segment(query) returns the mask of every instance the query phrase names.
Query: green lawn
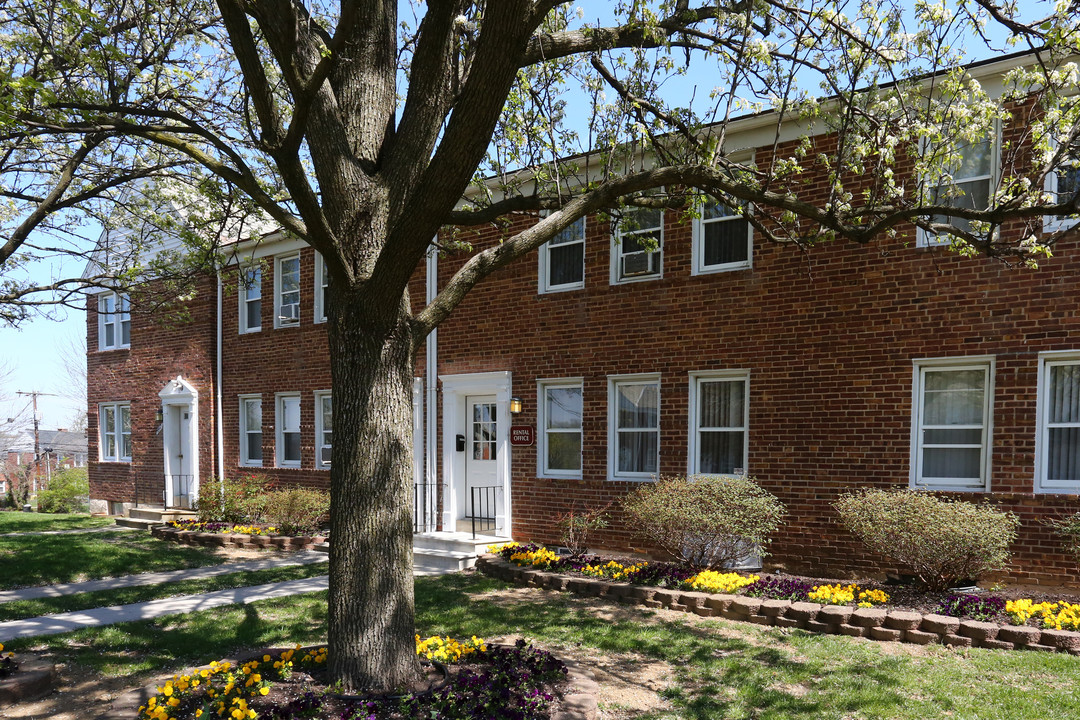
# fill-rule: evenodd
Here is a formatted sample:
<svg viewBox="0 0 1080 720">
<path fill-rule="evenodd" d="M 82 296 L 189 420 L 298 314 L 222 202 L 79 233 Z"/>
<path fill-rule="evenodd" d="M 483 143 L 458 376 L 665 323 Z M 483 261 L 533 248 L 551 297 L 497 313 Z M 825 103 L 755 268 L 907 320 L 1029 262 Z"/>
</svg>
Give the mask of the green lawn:
<svg viewBox="0 0 1080 720">
<path fill-rule="evenodd" d="M 197 567 L 219 564 L 226 559 L 207 548 L 180 545 L 153 538 L 142 532 L 119 531 L 112 533 L 10 536 L 0 538 L 0 590 L 31 586 L 79 581 L 147 572 Z"/>
<path fill-rule="evenodd" d="M 45 513 L 5 511 L 0 513 L 0 534 L 16 532 L 32 532 L 95 528 L 111 526 L 114 522 L 113 518 L 99 517 L 93 517 L 87 514 L 49 514 Z"/>
<path fill-rule="evenodd" d="M 1080 717 L 1080 699 L 1075 680 L 1080 673 L 1080 658 L 1057 654 L 946 649 L 854 640 L 681 615 L 662 617 L 651 611 L 534 590 L 497 594 L 506 584 L 482 577 L 460 575 L 417 579 L 418 633 L 493 636 L 520 634 L 541 641 L 569 659 L 585 654 L 627 658 L 659 666 L 671 709 L 638 716 L 644 720 L 741 718 L 850 720 L 947 718 L 973 720 Z M 13 649 L 48 646 L 103 675 L 143 679 L 147 673 L 176 670 L 232 654 L 241 648 L 325 641 L 326 593 L 317 593 L 229 608 L 7 644 Z"/>
<path fill-rule="evenodd" d="M 144 586 L 98 591 L 58 597 L 0 603 L 0 622 L 101 607 L 129 604 L 189 594 L 204 593 L 220 590 L 315 577 L 327 574 L 327 563 L 318 563 L 304 566 L 289 566 L 264 570 L 233 573 L 207 578 Z"/>
</svg>

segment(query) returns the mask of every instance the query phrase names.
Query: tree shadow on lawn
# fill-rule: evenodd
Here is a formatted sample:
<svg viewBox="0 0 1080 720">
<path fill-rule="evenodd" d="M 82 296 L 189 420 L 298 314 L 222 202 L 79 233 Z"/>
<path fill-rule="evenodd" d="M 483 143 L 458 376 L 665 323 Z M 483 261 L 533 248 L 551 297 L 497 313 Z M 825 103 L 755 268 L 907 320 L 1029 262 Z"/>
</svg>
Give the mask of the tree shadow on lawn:
<svg viewBox="0 0 1080 720">
<path fill-rule="evenodd" d="M 563 655 L 573 658 L 575 645 L 584 644 L 607 653 L 635 653 L 675 667 L 673 681 L 663 695 L 688 718 L 821 718 L 867 711 L 882 718 L 906 702 L 897 673 L 904 660 L 865 650 L 849 653 L 834 645 L 816 653 L 826 658 L 807 658 L 790 642 L 792 635 L 756 628 L 741 631 L 731 625 L 687 617 L 674 620 L 661 618 L 653 611 L 623 606 L 601 599 L 590 599 L 544 591 L 521 590 L 488 578 L 462 575 L 417 583 L 417 625 L 432 633 L 460 636 L 525 635 L 566 649 Z M 484 597 L 491 591 L 521 592 L 519 596 Z M 662 711 L 645 717 L 671 717 Z"/>
</svg>

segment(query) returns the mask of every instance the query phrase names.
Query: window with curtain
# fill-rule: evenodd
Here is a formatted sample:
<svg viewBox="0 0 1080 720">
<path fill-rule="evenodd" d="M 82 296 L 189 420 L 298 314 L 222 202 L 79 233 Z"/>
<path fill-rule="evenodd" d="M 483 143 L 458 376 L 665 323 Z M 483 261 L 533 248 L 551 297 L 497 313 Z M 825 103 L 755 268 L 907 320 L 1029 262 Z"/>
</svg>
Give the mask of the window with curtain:
<svg viewBox="0 0 1080 720">
<path fill-rule="evenodd" d="M 279 466 L 300 466 L 301 462 L 300 399 L 300 395 L 282 395 L 278 397 L 277 408 L 277 458 Z"/>
<path fill-rule="evenodd" d="M 919 365 L 917 373 L 914 462 L 914 485 L 924 487 L 981 489 L 988 487 L 989 422 L 991 402 L 991 362 L 967 363 L 953 366 L 935 364 Z"/>
<path fill-rule="evenodd" d="M 949 172 L 952 182 L 944 181 L 930 191 L 930 202 L 957 208 L 984 210 L 988 208 L 996 173 L 998 161 L 997 155 L 998 149 L 995 137 L 991 136 L 978 141 L 960 145 L 957 149 L 958 159 L 955 165 Z M 970 220 L 942 215 L 931 217 L 933 222 L 952 225 L 964 231 L 971 230 Z M 920 231 L 919 241 L 923 246 L 949 242 L 949 237 L 939 237 Z"/>
<path fill-rule="evenodd" d="M 1077 492 L 1080 488 L 1080 353 L 1064 356 L 1052 354 L 1040 358 L 1039 427 L 1037 470 L 1037 489 L 1061 492 Z"/>
<path fill-rule="evenodd" d="M 240 464 L 250 466 L 262 466 L 262 403 L 260 395 L 240 398 Z"/>
<path fill-rule="evenodd" d="M 317 467 L 324 469 L 329 469 L 331 465 L 332 439 L 332 397 L 330 391 L 320 391 L 315 394 L 316 428 L 316 448 Z"/>
<path fill-rule="evenodd" d="M 747 419 L 748 378 L 745 373 L 720 376 L 700 376 L 693 378 L 691 403 L 692 443 L 690 470 L 691 474 L 742 474 L 746 472 Z"/>
<path fill-rule="evenodd" d="M 242 269 L 240 281 L 240 332 L 255 332 L 261 330 L 261 284 L 262 280 L 261 269 L 258 265 Z"/>
<path fill-rule="evenodd" d="M 660 432 L 659 423 L 659 377 L 611 378 L 611 402 L 609 422 L 609 444 L 611 475 L 612 479 L 646 479 L 655 477 L 658 473 Z"/>
<path fill-rule="evenodd" d="M 542 246 L 540 252 L 541 293 L 558 292 L 583 288 L 584 283 L 585 221 L 584 217 L 578 219 Z"/>
<path fill-rule="evenodd" d="M 694 266 L 693 271 L 697 274 L 742 269 L 750 266 L 751 250 L 751 228 L 746 218 L 713 198 L 709 198 L 701 209 L 701 217 L 695 219 L 693 237 Z"/>
</svg>

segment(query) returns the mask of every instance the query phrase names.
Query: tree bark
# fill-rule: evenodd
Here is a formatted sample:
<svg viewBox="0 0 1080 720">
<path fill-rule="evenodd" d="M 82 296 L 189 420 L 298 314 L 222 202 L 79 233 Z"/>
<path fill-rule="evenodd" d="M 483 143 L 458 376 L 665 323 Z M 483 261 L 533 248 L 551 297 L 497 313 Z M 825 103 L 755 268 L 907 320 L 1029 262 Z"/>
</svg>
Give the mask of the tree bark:
<svg viewBox="0 0 1080 720">
<path fill-rule="evenodd" d="M 412 529 L 412 380 L 415 355 L 410 324 L 408 293 L 404 292 L 396 310 L 381 311 L 361 289 L 332 287 L 328 321 L 329 343 L 333 388 L 333 430 L 331 484 L 331 540 L 329 586 L 328 664 L 332 681 L 340 681 L 347 692 L 402 689 L 421 677 L 415 649 Z"/>
</svg>

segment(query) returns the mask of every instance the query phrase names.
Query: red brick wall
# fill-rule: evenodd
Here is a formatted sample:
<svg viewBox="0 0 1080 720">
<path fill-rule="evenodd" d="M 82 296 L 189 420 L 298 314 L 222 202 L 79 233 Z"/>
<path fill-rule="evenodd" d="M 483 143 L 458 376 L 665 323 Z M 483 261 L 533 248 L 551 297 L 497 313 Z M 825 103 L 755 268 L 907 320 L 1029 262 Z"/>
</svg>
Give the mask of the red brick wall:
<svg viewBox="0 0 1080 720">
<path fill-rule="evenodd" d="M 198 281 L 194 297 L 187 305 L 189 320 L 170 319 L 139 310 L 136 298 L 131 314 L 130 348 L 99 351 L 97 306 L 95 297 L 88 300 L 87 327 L 89 479 L 92 499 L 134 503 L 137 493 L 139 504 L 161 505 L 164 486 L 164 463 L 162 439 L 155 414 L 162 408 L 158 393 L 179 374 L 197 389 L 199 408 L 198 440 L 201 478 L 209 478 L 215 474 L 214 419 L 214 335 L 216 331 L 216 280 L 210 276 Z M 131 402 L 132 462 L 100 462 L 99 405 L 108 402 Z"/>
<path fill-rule="evenodd" d="M 971 500 L 994 502 L 1021 515 L 1024 525 L 1014 550 L 1015 578 L 1053 583 L 1076 571 L 1041 520 L 1080 506 L 1075 496 L 1033 494 L 1037 356 L 1040 351 L 1080 348 L 1080 314 L 1076 278 L 1080 276 L 1080 248 L 1075 235 L 1062 242 L 1039 271 L 1012 270 L 992 260 L 963 260 L 942 249 L 915 247 L 913 236 L 861 246 L 833 242 L 807 251 L 756 242 L 752 269 L 690 277 L 691 228 L 669 212 L 666 218 L 663 279 L 618 286 L 609 285 L 609 232 L 607 224 L 588 219 L 585 290 L 543 295 L 537 293 L 537 259 L 534 255 L 481 284 L 439 330 L 440 373 L 512 370 L 514 393 L 525 399 L 525 411 L 514 423 L 536 425 L 536 378 L 584 376 L 583 480 L 575 481 L 536 479 L 536 447 L 513 449 L 513 518 L 516 538 L 558 542 L 554 516 L 579 501 L 600 504 L 620 497 L 635 485 L 606 480 L 608 374 L 661 373 L 661 474 L 686 473 L 688 372 L 742 368 L 750 371 L 750 426 L 748 471 L 785 502 L 790 513 L 772 548 L 775 561 L 786 568 L 842 574 L 888 570 L 881 559 L 870 557 L 839 526 L 830 505 L 839 493 L 861 486 L 907 487 L 909 475 L 913 359 L 989 355 L 996 357 L 991 493 L 970 493 Z M 642 543 L 619 518 L 599 540 L 611 547 L 642 547 Z M 443 261 L 439 283 L 446 283 L 458 263 Z M 490 230 L 478 242 L 495 241 Z"/>
</svg>

